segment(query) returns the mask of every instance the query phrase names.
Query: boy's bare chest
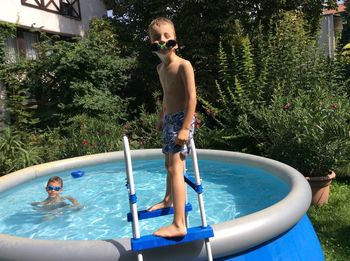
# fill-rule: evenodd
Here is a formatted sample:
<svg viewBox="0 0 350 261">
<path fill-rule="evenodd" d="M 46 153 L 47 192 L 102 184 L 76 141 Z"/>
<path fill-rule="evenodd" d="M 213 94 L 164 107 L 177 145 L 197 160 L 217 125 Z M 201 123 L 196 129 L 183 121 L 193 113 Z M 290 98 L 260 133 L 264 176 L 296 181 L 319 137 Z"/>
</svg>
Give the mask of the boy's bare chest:
<svg viewBox="0 0 350 261">
<path fill-rule="evenodd" d="M 181 75 L 180 75 L 178 67 L 171 67 L 169 68 L 163 68 L 163 69 L 160 73 L 160 78 L 164 89 L 171 91 L 171 89 L 178 87 L 181 87 L 178 85 L 181 85 Z"/>
</svg>

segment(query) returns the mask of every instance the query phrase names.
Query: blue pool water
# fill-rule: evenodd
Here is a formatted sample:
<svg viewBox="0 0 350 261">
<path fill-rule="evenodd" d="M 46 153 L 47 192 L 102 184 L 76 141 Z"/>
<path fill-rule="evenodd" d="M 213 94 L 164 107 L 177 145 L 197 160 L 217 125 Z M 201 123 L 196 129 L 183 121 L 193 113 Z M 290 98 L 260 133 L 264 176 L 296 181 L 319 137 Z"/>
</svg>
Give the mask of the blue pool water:
<svg viewBox="0 0 350 261">
<path fill-rule="evenodd" d="M 128 194 L 126 187 L 125 166 L 123 162 L 83 168 L 85 175 L 77 179 L 72 178 L 69 171 L 52 174 L 62 176 L 64 183 L 64 190 L 62 195 L 69 195 L 74 197 L 85 207 L 80 210 L 69 208 L 64 208 L 53 210 L 36 209 L 30 205 L 31 202 L 40 201 L 47 197 L 45 188 L 48 177 L 39 178 L 0 194 L 0 233 L 23 237 L 38 239 L 84 240 L 108 239 L 132 236 L 131 224 L 126 221 L 126 215 L 129 211 Z M 204 189 L 204 198 L 208 224 L 214 224 L 226 221 L 252 213 L 273 205 L 287 195 L 289 191 L 288 185 L 280 179 L 260 169 L 245 165 L 206 160 L 199 160 L 199 166 Z M 133 161 L 133 167 L 136 191 L 138 199 L 138 210 L 144 209 L 161 200 L 165 190 L 165 172 L 163 160 L 153 160 L 151 161 Z M 155 219 L 140 221 L 141 235 L 150 234 L 160 227 L 169 224 L 172 220 L 172 215 Z M 188 200 L 193 206 L 194 210 L 189 214 L 191 226 L 200 225 L 200 217 L 197 204 L 197 195 L 189 188 L 188 193 Z M 188 174 L 192 174 L 192 165 L 188 162 Z"/>
</svg>

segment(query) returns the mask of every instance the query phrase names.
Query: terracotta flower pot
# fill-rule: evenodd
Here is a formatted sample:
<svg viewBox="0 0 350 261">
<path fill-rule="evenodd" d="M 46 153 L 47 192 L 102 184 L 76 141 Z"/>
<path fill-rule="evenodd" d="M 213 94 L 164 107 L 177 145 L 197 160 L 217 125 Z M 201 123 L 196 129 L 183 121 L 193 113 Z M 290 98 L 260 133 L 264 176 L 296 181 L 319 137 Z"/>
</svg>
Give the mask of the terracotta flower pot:
<svg viewBox="0 0 350 261">
<path fill-rule="evenodd" d="M 327 203 L 329 198 L 329 195 L 330 185 L 332 181 L 336 176 L 335 172 L 331 171 L 328 175 L 319 177 L 306 177 L 310 185 L 312 192 L 312 204 L 320 206 Z"/>
</svg>

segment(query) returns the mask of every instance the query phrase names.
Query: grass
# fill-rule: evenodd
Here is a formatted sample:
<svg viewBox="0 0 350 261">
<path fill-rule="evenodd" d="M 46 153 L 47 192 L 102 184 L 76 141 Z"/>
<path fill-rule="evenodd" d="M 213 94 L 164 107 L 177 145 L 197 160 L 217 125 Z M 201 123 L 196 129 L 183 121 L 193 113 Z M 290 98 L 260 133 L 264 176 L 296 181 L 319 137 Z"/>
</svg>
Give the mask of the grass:
<svg viewBox="0 0 350 261">
<path fill-rule="evenodd" d="M 308 212 L 308 215 L 312 222 L 321 243 L 325 258 L 326 261 L 346 261 L 350 260 L 350 178 L 345 179 L 339 179 L 332 182 L 329 203 L 321 207 L 311 206 Z"/>
</svg>

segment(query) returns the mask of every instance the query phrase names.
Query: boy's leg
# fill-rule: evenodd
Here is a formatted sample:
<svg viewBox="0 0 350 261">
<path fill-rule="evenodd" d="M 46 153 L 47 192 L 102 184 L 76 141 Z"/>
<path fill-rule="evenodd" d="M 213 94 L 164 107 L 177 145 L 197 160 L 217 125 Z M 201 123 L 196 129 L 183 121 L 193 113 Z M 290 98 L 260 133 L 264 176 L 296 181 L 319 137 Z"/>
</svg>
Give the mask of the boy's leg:
<svg viewBox="0 0 350 261">
<path fill-rule="evenodd" d="M 184 178 L 183 174 L 184 172 L 184 160 L 180 153 L 170 153 L 168 160 L 168 175 L 170 179 L 171 189 L 173 202 L 174 212 L 174 217 L 173 222 L 171 225 L 161 228 L 154 233 L 154 235 L 164 237 L 173 237 L 184 236 L 187 232 L 185 220 L 185 211 L 186 191 Z"/>
<path fill-rule="evenodd" d="M 165 166 L 167 171 L 166 184 L 166 190 L 165 195 L 162 201 L 154 205 L 147 209 L 148 211 L 152 211 L 155 210 L 172 206 L 173 200 L 172 201 L 171 179 L 170 175 L 168 171 L 169 165 L 169 159 L 168 155 L 165 155 Z"/>
</svg>

